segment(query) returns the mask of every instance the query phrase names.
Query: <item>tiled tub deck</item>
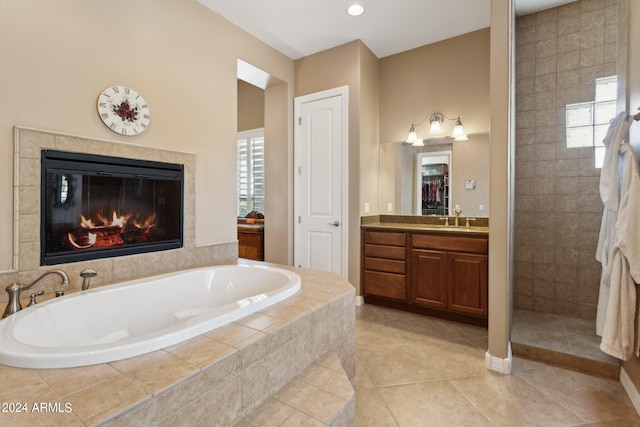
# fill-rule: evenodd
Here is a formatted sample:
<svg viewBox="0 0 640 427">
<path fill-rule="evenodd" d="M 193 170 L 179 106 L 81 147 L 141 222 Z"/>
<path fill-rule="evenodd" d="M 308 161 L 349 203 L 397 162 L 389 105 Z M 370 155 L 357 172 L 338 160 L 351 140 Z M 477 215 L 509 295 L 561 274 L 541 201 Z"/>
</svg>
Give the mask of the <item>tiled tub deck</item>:
<svg viewBox="0 0 640 427">
<path fill-rule="evenodd" d="M 314 423 L 333 424 L 337 420 L 319 408 L 312 407 L 311 402 L 336 402 L 327 390 L 328 381 L 321 387 L 307 387 L 317 381 L 310 377 L 317 371 L 341 381 L 336 366 L 326 362 L 334 351 L 347 377 L 353 378 L 355 371 L 355 289 L 336 274 L 296 269 L 302 280 L 302 288 L 299 293 L 276 305 L 233 323 L 174 346 L 140 356 L 105 364 L 75 368 L 42 370 L 14 368 L 0 365 L 0 400 L 8 411 L 0 412 L 0 425 L 25 426 L 167 426 L 181 425 L 198 426 L 242 424 L 251 425 L 252 410 L 271 399 L 275 392 L 290 389 L 295 382 L 318 394 L 309 398 L 309 406 L 290 415 L 298 421 L 305 417 Z M 334 396 L 345 396 L 349 402 L 348 388 L 342 380 Z M 337 415 L 351 417 L 352 408 Z M 29 412 L 18 412 L 16 403 Z M 35 413 L 34 406 L 43 410 Z"/>
</svg>

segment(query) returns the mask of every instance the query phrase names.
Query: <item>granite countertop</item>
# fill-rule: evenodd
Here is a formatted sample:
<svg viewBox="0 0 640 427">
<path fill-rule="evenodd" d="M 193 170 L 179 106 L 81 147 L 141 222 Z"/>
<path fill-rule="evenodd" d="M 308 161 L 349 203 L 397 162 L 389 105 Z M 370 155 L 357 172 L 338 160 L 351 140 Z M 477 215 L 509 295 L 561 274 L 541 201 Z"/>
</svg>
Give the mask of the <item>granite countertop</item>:
<svg viewBox="0 0 640 427">
<path fill-rule="evenodd" d="M 488 236 L 489 232 L 488 222 L 488 218 L 474 218 L 473 226 L 465 227 L 466 217 L 460 217 L 459 222 L 461 225 L 457 227 L 453 225 L 444 226 L 444 220 L 439 217 L 429 217 L 398 215 L 374 215 L 361 218 L 361 228 L 366 229 L 373 229 L 403 231 L 418 231 L 444 233 L 448 234 L 481 235 Z M 455 218 L 449 217 L 449 224 L 455 224 Z"/>
</svg>

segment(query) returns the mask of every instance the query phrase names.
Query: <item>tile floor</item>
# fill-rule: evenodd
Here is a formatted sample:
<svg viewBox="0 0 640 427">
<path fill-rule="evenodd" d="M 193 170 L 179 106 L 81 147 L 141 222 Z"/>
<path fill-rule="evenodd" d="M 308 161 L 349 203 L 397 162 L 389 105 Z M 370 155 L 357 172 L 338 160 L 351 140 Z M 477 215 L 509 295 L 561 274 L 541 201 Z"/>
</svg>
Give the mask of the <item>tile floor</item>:
<svg viewBox="0 0 640 427">
<path fill-rule="evenodd" d="M 511 340 L 513 354 L 584 372 L 617 379 L 620 373 L 620 365 L 618 360 L 602 352 L 599 347 L 601 339 L 595 334 L 595 320 L 576 319 L 553 314 L 538 313 L 522 310 L 514 310 Z"/>
<path fill-rule="evenodd" d="M 487 346 L 487 333 L 486 329 L 365 304 L 357 309 L 356 340 L 356 375 L 354 382 L 356 393 L 356 426 L 584 426 L 640 426 L 640 419 L 619 381 L 590 375 L 514 357 L 512 375 L 502 375 L 485 370 L 484 359 Z"/>
</svg>

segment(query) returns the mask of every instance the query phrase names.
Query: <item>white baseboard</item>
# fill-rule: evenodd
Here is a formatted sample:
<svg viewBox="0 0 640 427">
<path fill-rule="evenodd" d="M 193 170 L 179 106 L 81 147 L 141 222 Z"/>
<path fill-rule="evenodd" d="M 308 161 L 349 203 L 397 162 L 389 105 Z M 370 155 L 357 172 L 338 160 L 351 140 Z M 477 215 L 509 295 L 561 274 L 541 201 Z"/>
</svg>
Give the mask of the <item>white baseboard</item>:
<svg viewBox="0 0 640 427">
<path fill-rule="evenodd" d="M 506 359 L 498 358 L 493 356 L 492 357 L 488 350 L 485 354 L 485 358 L 486 368 L 492 371 L 504 374 L 511 374 L 512 366 L 512 355 L 510 341 L 508 347 L 508 354 Z"/>
<path fill-rule="evenodd" d="M 362 296 L 356 296 L 355 298 L 355 302 L 356 306 L 362 306 L 364 303 L 364 297 Z"/>
<path fill-rule="evenodd" d="M 625 368 L 621 368 L 620 377 L 620 381 L 624 389 L 625 390 L 638 414 L 640 414 L 640 394 L 628 375 L 624 369 Z"/>
</svg>

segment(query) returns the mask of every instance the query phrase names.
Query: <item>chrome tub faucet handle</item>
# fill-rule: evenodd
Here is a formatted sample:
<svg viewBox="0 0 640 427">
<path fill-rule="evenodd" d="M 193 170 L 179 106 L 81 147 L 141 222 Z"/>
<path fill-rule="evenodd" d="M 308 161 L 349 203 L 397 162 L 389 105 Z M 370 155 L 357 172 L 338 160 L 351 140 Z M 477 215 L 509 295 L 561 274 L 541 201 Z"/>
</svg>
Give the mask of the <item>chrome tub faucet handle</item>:
<svg viewBox="0 0 640 427">
<path fill-rule="evenodd" d="M 9 296 L 7 305 L 3 317 L 4 318 L 23 309 L 20 300 L 21 291 L 30 289 L 42 280 L 42 279 L 51 274 L 55 274 L 61 277 L 62 281 L 62 285 L 69 285 L 69 279 L 66 273 L 61 270 L 57 269 L 55 270 L 51 270 L 44 273 L 29 285 L 22 285 L 16 282 L 13 283 L 5 289 Z M 36 293 L 36 295 L 40 293 Z"/>
</svg>

